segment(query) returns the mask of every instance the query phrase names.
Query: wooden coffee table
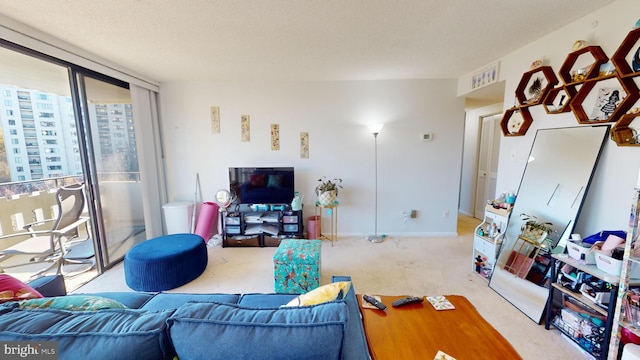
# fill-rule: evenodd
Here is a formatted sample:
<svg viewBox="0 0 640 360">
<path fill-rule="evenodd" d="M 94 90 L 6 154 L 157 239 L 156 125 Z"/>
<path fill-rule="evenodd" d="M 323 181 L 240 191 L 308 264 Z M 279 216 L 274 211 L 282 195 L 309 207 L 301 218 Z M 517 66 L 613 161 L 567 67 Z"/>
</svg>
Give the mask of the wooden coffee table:
<svg viewBox="0 0 640 360">
<path fill-rule="evenodd" d="M 435 310 L 426 299 L 423 303 L 411 304 L 396 309 L 391 306 L 393 301 L 403 298 L 405 296 L 381 296 L 382 301 L 387 307 L 386 311 L 362 307 L 362 295 L 357 295 L 359 306 L 362 314 L 365 331 L 371 357 L 376 360 L 397 359 L 433 359 L 439 350 L 459 360 L 470 359 L 521 359 L 521 357 L 504 337 L 480 316 L 473 305 L 464 296 L 446 295 L 447 299 L 455 306 L 454 310 Z"/>
</svg>

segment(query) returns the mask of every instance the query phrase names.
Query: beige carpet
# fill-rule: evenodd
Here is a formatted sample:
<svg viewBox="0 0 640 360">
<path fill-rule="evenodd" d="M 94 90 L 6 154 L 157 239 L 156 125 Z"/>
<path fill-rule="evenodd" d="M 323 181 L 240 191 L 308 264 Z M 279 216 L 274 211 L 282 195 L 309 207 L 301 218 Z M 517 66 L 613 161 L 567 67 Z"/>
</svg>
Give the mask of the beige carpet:
<svg viewBox="0 0 640 360">
<path fill-rule="evenodd" d="M 463 295 L 473 303 L 481 315 L 501 333 L 511 343 L 524 359 L 579 359 L 588 358 L 562 337 L 557 330 L 545 330 L 543 326 L 536 324 L 488 287 L 487 282 L 472 271 L 472 258 L 473 228 L 480 220 L 460 216 L 458 237 L 388 238 L 382 243 L 374 244 L 360 238 L 339 238 L 332 248 L 330 241 L 322 242 L 322 284 L 328 283 L 332 275 L 350 275 L 357 293 L 388 295 L 429 295 L 450 294 Z M 273 292 L 273 282 L 272 257 L 277 248 L 222 248 L 218 246 L 209 248 L 209 262 L 206 270 L 199 278 L 170 292 L 187 292 L 191 293 L 216 292 L 228 293 Z M 74 292 L 130 291 L 125 282 L 122 263 Z"/>
</svg>

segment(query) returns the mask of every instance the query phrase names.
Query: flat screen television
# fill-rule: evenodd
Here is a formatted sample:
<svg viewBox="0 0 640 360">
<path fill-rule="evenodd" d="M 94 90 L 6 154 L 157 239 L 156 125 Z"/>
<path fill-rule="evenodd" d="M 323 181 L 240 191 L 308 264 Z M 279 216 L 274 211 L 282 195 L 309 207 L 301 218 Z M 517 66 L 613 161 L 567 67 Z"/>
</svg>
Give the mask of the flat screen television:
<svg viewBox="0 0 640 360">
<path fill-rule="evenodd" d="M 294 196 L 294 167 L 229 167 L 229 177 L 230 189 L 234 190 L 237 196 L 235 204 L 290 204 Z"/>
</svg>

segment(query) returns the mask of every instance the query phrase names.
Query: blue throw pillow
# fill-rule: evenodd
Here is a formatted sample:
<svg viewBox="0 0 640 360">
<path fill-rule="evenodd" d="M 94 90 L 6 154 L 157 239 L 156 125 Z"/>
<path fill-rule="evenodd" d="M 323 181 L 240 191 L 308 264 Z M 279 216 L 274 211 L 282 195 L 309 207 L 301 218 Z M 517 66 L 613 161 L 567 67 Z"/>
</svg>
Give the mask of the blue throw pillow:
<svg viewBox="0 0 640 360">
<path fill-rule="evenodd" d="M 188 303 L 179 308 L 168 321 L 170 337 L 180 360 L 201 359 L 259 359 L 263 360 L 308 359 L 340 359 L 348 316 L 347 306 L 342 300 L 309 307 L 265 308 L 247 308 L 232 304 L 212 303 Z"/>
</svg>

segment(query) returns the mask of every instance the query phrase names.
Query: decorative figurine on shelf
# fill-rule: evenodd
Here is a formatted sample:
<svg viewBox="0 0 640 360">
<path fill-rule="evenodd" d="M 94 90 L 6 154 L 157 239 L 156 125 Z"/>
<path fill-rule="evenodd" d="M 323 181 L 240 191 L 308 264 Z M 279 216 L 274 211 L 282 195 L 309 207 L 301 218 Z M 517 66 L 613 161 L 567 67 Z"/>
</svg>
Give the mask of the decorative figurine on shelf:
<svg viewBox="0 0 640 360">
<path fill-rule="evenodd" d="M 541 59 L 535 59 L 530 66 L 531 71 L 532 70 L 537 68 L 543 65 L 543 60 Z"/>
<path fill-rule="evenodd" d="M 475 264 L 475 270 L 477 273 L 481 273 L 483 266 L 485 265 L 484 260 L 479 254 L 475 259 L 474 266 Z"/>
<path fill-rule="evenodd" d="M 586 45 L 586 41 L 584 40 L 576 40 L 572 46 L 572 51 L 576 51 L 585 47 Z"/>
</svg>

